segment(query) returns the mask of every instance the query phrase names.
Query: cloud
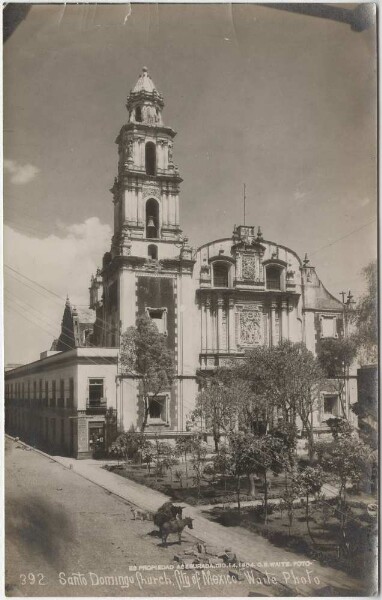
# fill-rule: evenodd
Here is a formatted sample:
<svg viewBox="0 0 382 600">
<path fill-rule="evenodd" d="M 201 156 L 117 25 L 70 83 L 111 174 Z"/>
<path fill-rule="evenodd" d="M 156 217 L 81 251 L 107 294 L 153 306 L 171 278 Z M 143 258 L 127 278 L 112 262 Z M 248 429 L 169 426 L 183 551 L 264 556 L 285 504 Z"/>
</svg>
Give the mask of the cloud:
<svg viewBox="0 0 382 600">
<path fill-rule="evenodd" d="M 4 162 L 4 172 L 10 175 L 10 182 L 16 185 L 24 185 L 29 182 L 33 180 L 37 175 L 39 173 L 39 169 L 35 166 L 29 163 L 22 165 L 13 160 L 5 159 Z"/>
<path fill-rule="evenodd" d="M 108 224 L 104 224 L 96 217 L 92 217 L 81 223 L 64 227 L 60 235 L 51 235 L 42 239 L 26 235 L 13 229 L 9 225 L 4 225 L 4 263 L 35 281 L 58 296 L 53 295 L 5 268 L 5 296 L 6 300 L 5 317 L 5 346 L 7 362 L 20 362 L 38 359 L 40 352 L 49 348 L 53 339 L 59 335 L 62 316 L 67 293 L 74 305 L 88 305 L 90 277 L 101 264 L 103 253 L 110 249 L 111 228 Z"/>
</svg>

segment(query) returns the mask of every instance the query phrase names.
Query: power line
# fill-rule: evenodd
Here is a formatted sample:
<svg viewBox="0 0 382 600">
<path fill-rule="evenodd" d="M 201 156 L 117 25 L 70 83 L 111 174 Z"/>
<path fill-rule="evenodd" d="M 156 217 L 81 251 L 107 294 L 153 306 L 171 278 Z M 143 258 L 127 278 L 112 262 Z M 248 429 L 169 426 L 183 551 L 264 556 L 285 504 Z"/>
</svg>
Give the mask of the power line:
<svg viewBox="0 0 382 600">
<path fill-rule="evenodd" d="M 34 284 L 50 294 L 64 302 L 66 302 L 66 299 L 51 290 L 40 284 L 36 281 L 26 276 L 22 273 L 13 268 L 8 265 L 4 264 L 4 266 L 23 278 Z M 102 324 L 106 333 L 115 333 L 115 329 L 106 321 L 98 316 L 96 320 L 97 321 Z M 38 290 L 35 290 L 23 282 L 19 280 L 13 275 L 18 282 L 30 288 L 31 290 L 41 294 Z M 80 306 L 88 306 L 86 305 L 77 305 Z"/>
<path fill-rule="evenodd" d="M 47 320 L 42 317 L 40 312 L 29 304 L 21 301 L 15 296 L 13 301 L 14 301 L 19 305 L 20 309 L 25 311 L 28 310 L 31 310 L 38 314 L 35 318 L 39 319 L 42 323 L 48 326 L 55 326 L 55 323 L 51 320 Z M 68 344 L 61 339 L 61 343 L 69 349 L 75 349 L 72 345 Z M 87 346 L 79 346 L 82 348 L 86 347 L 93 348 L 99 348 L 101 347 L 91 344 Z M 105 362 L 108 364 L 115 364 L 113 360 L 105 358 Z M 62 325 L 62 328 L 70 333 L 74 333 L 70 329 Z M 47 332 L 54 336 L 54 339 L 57 339 L 55 334 L 53 334 L 51 330 Z M 69 339 L 69 335 L 63 334 Z M 9 294 L 9 291 L 5 291 Z M 37 323 L 38 327 L 40 325 Z"/>
<path fill-rule="evenodd" d="M 376 221 L 376 219 L 372 219 L 372 220 L 358 228 L 352 231 L 328 244 L 317 249 L 310 253 L 311 256 L 322 250 L 332 246 L 346 238 L 358 232 Z"/>
</svg>

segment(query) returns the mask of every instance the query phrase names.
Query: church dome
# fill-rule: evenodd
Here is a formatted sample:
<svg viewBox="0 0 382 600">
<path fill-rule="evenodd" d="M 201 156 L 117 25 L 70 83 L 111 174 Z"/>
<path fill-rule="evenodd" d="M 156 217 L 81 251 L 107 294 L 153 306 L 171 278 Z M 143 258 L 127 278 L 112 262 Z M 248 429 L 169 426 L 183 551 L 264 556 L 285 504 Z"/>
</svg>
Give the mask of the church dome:
<svg viewBox="0 0 382 600">
<path fill-rule="evenodd" d="M 140 77 L 128 96 L 126 106 L 129 113 L 129 122 L 140 123 L 152 126 L 159 126 L 163 125 L 161 113 L 164 106 L 164 101 L 162 96 L 157 90 L 153 81 L 149 75 L 147 67 L 143 67 Z"/>
<path fill-rule="evenodd" d="M 134 93 L 138 93 L 142 91 L 151 93 L 157 91 L 154 83 L 150 76 L 149 76 L 147 67 L 143 67 L 142 72 L 137 82 L 132 91 Z"/>
</svg>

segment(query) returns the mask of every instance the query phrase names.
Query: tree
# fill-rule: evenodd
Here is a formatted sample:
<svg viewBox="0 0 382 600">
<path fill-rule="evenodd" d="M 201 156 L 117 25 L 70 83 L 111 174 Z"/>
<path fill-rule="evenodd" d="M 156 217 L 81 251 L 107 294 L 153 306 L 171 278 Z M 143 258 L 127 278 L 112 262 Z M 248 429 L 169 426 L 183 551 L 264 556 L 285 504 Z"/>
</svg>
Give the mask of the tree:
<svg viewBox="0 0 382 600">
<path fill-rule="evenodd" d="M 199 501 L 200 494 L 201 484 L 203 472 L 203 463 L 207 454 L 207 447 L 206 443 L 202 440 L 200 436 L 194 436 L 191 453 L 192 458 L 191 459 L 192 464 L 194 473 L 193 480 L 197 488 L 197 497 Z"/>
<path fill-rule="evenodd" d="M 192 452 L 193 445 L 194 441 L 194 435 L 185 435 L 177 437 L 176 442 L 176 452 L 178 456 L 184 456 L 185 466 L 186 485 L 188 488 L 188 472 L 187 455 Z"/>
<path fill-rule="evenodd" d="M 228 446 L 224 444 L 220 446 L 219 451 L 213 458 L 214 466 L 215 473 L 219 473 L 222 475 L 224 483 L 224 489 L 227 493 L 227 476 L 230 472 L 231 464 L 230 455 L 230 451 Z"/>
<path fill-rule="evenodd" d="M 239 515 L 241 508 L 240 496 L 241 492 L 241 477 L 255 472 L 255 466 L 253 463 L 253 457 L 251 445 L 251 435 L 246 434 L 242 431 L 230 433 L 229 440 L 229 470 L 236 480 L 236 490 Z"/>
<path fill-rule="evenodd" d="M 196 407 L 192 413 L 191 417 L 194 422 L 200 421 L 201 425 L 201 429 L 203 429 L 203 420 L 206 429 L 212 431 L 215 447 L 215 451 L 218 452 L 220 439 L 222 434 L 227 434 L 236 428 L 238 421 L 238 416 L 242 408 L 246 403 L 246 399 L 250 392 L 249 386 L 243 381 L 239 379 L 233 380 L 229 372 L 225 369 L 218 369 L 215 373 L 202 381 L 203 388 L 196 398 Z"/>
<path fill-rule="evenodd" d="M 144 315 L 138 318 L 136 327 L 129 327 L 121 337 L 120 363 L 123 375 L 129 374 L 140 378 L 143 401 L 143 414 L 141 432 L 145 432 L 150 408 L 149 403 L 157 398 L 159 394 L 171 387 L 175 376 L 174 357 L 167 345 L 167 338 L 159 332 L 156 326 L 148 316 Z"/>
<path fill-rule="evenodd" d="M 293 524 L 294 516 L 295 503 L 297 499 L 301 496 L 302 492 L 302 487 L 300 481 L 300 477 L 299 473 L 295 467 L 290 468 L 292 469 L 285 469 L 285 486 L 283 492 L 281 496 L 281 501 L 285 504 L 288 516 L 288 531 L 290 535 Z"/>
<path fill-rule="evenodd" d="M 293 343 L 289 341 L 285 341 L 276 346 L 267 348 L 261 347 L 255 349 L 248 354 L 244 363 L 238 368 L 242 378 L 250 382 L 254 398 L 252 402 L 253 407 L 252 416 L 256 417 L 256 411 L 262 410 L 267 429 L 272 428 L 280 418 L 285 424 L 295 426 L 297 417 L 299 417 L 308 440 L 309 457 L 312 462 L 314 454 L 313 416 L 318 407 L 320 390 L 324 377 L 323 373 L 318 361 L 303 343 Z"/>
<path fill-rule="evenodd" d="M 339 487 L 338 498 L 338 509 L 336 513 L 339 519 L 342 545 L 346 548 L 347 526 L 350 511 L 347 501 L 347 490 L 349 486 L 357 485 L 368 471 L 370 467 L 370 449 L 347 428 L 342 433 L 337 431 L 336 436 L 331 442 L 322 442 L 318 444 L 316 449 L 320 465 L 337 483 Z"/>
<path fill-rule="evenodd" d="M 276 475 L 280 474 L 285 466 L 285 447 L 281 438 L 270 433 L 260 437 L 251 437 L 250 441 L 253 465 L 257 474 L 263 478 L 264 488 L 264 520 L 267 524 L 268 506 L 268 485 L 269 487 L 268 477 L 269 471 Z"/>
<path fill-rule="evenodd" d="M 139 457 L 142 461 L 142 452 L 147 443 L 146 437 L 141 434 L 143 433 L 132 431 L 121 433 L 113 444 L 113 452 L 126 460 L 129 459 L 135 460 Z"/>
<path fill-rule="evenodd" d="M 342 411 L 341 417 L 347 418 L 347 414 L 346 405 L 344 397 L 344 391 L 349 368 L 353 362 L 356 355 L 356 347 L 354 339 L 346 338 L 331 338 L 322 340 L 318 352 L 318 359 L 324 373 L 328 378 L 333 380 L 336 388 L 341 405 Z"/>
<path fill-rule="evenodd" d="M 356 331 L 353 337 L 359 349 L 359 358 L 363 364 L 370 364 L 378 362 L 378 269 L 377 262 L 373 261 L 363 269 L 363 274 L 367 284 L 367 291 L 360 299 L 351 314 L 350 319 L 356 327 Z"/>
<path fill-rule="evenodd" d="M 146 442 L 143 447 L 142 450 L 142 460 L 147 466 L 149 474 L 150 476 L 151 470 L 151 465 L 153 461 L 155 454 L 155 448 L 153 444 L 148 440 L 146 440 Z"/>
<path fill-rule="evenodd" d="M 305 515 L 308 532 L 311 540 L 315 543 L 310 527 L 309 499 L 311 495 L 317 496 L 322 488 L 323 482 L 323 471 L 321 466 L 312 467 L 308 465 L 300 474 L 300 483 L 302 491 L 306 497 L 306 510 Z"/>
</svg>

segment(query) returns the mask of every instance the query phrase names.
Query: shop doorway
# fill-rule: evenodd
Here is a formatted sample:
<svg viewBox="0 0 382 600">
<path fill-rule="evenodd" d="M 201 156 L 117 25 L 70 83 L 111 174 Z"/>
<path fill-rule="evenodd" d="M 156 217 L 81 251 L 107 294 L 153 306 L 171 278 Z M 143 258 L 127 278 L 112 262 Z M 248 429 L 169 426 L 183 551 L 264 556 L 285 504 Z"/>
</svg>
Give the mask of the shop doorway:
<svg viewBox="0 0 382 600">
<path fill-rule="evenodd" d="M 89 449 L 92 453 L 93 458 L 99 458 L 105 456 L 105 426 L 104 422 L 89 422 Z"/>
</svg>

